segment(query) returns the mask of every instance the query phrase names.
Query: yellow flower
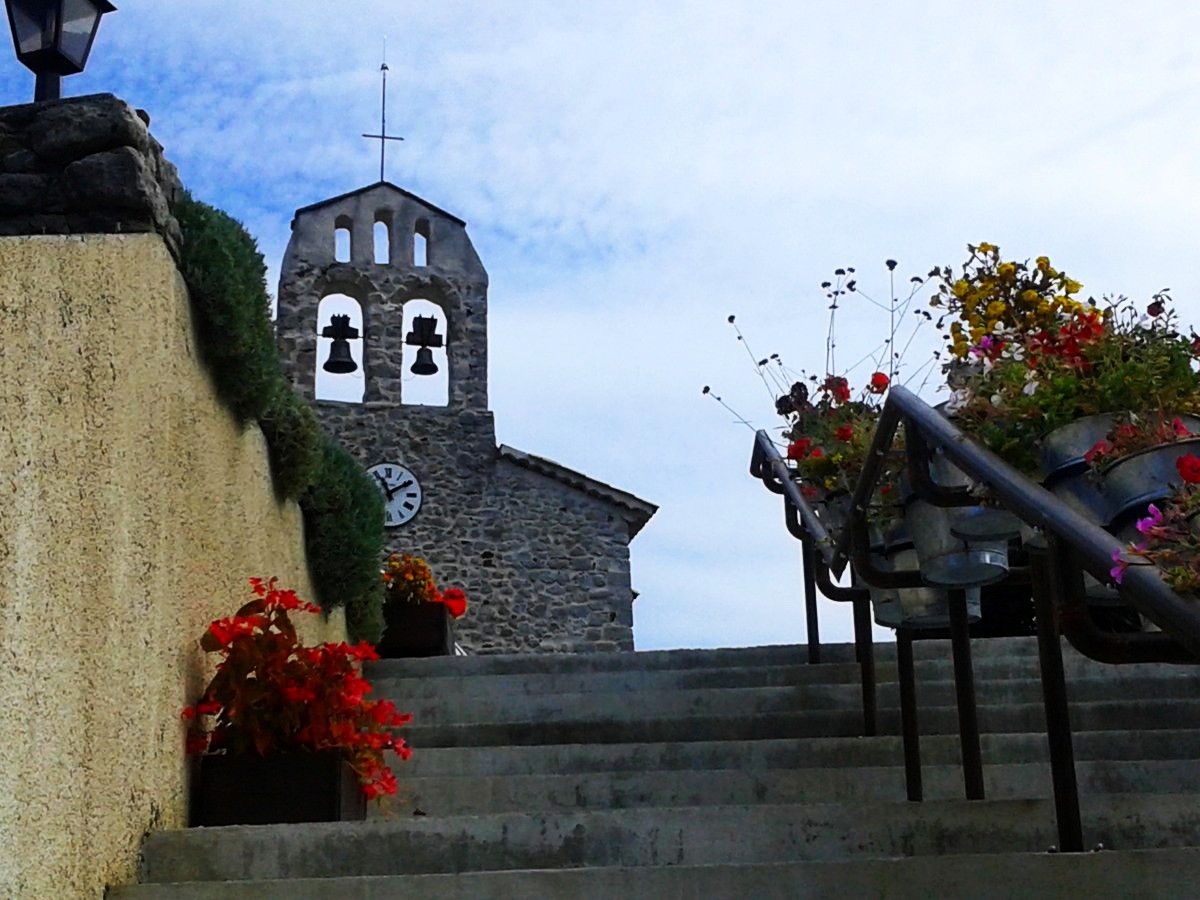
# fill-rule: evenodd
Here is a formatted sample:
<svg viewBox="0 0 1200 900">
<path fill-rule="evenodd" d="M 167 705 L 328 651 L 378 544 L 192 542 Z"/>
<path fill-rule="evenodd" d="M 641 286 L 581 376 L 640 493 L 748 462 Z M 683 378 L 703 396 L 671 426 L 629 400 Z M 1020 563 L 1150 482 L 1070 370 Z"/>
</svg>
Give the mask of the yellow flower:
<svg viewBox="0 0 1200 900">
<path fill-rule="evenodd" d="M 1050 267 L 1050 262 L 1047 256 L 1038 256 L 1036 262 L 1037 268 L 1041 271 L 1046 272 Z"/>
<path fill-rule="evenodd" d="M 987 316 L 993 319 L 1000 317 L 1007 310 L 1007 306 L 1002 300 L 996 300 L 987 305 L 985 312 Z"/>
<path fill-rule="evenodd" d="M 1071 294 L 1076 293 L 1081 290 L 1082 286 L 1081 284 L 1069 278 L 1068 277 L 1065 281 L 1064 290 L 1066 294 Z"/>
<path fill-rule="evenodd" d="M 1031 305 L 1035 304 L 1039 298 L 1039 294 L 1034 289 L 1026 289 L 1020 296 L 1025 303 Z"/>
<path fill-rule="evenodd" d="M 999 249 L 997 246 L 983 241 L 978 247 L 978 251 L 985 254 L 994 252 Z"/>
<path fill-rule="evenodd" d="M 967 294 L 969 288 L 968 283 L 964 280 L 960 279 L 953 284 L 953 292 L 956 297 L 962 297 Z"/>
<path fill-rule="evenodd" d="M 967 356 L 969 351 L 969 344 L 965 339 L 963 340 L 957 341 L 952 344 L 952 350 L 955 355 L 960 358 L 963 358 Z"/>
<path fill-rule="evenodd" d="M 998 274 L 1003 278 L 1010 278 L 1014 276 L 1016 271 L 1016 267 L 1013 263 L 1008 262 L 1002 263 L 997 267 Z"/>
</svg>

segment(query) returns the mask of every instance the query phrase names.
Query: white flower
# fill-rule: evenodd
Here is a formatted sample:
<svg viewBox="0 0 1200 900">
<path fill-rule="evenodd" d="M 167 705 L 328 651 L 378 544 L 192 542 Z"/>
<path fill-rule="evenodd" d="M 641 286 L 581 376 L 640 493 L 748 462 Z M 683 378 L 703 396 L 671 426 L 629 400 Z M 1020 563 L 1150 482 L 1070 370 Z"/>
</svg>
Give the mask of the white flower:
<svg viewBox="0 0 1200 900">
<path fill-rule="evenodd" d="M 1035 393 L 1039 385 L 1036 380 L 1030 379 L 1022 390 L 1023 395 L 1031 396 Z"/>
<path fill-rule="evenodd" d="M 969 403 L 972 398 L 971 392 L 966 388 L 959 388 L 952 392 L 950 396 L 943 406 L 946 413 L 952 415 Z"/>
</svg>

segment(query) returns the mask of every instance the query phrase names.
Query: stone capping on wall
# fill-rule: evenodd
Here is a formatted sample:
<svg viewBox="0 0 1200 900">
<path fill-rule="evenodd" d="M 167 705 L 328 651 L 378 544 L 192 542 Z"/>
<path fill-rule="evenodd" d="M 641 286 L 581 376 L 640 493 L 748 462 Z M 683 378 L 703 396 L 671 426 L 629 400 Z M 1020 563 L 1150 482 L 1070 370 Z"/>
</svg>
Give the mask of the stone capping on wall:
<svg viewBox="0 0 1200 900">
<path fill-rule="evenodd" d="M 500 445 L 497 452 L 499 457 L 568 486 L 620 508 L 623 517 L 628 524 L 630 540 L 636 536 L 658 509 L 658 506 L 592 478 L 546 458 L 527 453 L 505 445 Z"/>
<path fill-rule="evenodd" d="M 99 94 L 0 108 L 0 235 L 127 233 L 158 233 L 177 260 L 181 236 L 170 209 L 182 189 L 175 167 L 164 158 L 162 146 L 148 133 L 149 116 L 110 94 Z"/>
</svg>

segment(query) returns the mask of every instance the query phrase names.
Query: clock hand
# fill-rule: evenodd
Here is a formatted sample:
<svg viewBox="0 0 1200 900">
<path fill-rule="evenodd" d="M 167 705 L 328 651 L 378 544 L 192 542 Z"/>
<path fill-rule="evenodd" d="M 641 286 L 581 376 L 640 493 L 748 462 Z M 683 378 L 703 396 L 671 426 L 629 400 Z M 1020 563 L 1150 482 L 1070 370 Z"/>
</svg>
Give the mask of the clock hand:
<svg viewBox="0 0 1200 900">
<path fill-rule="evenodd" d="M 409 480 L 399 483 L 392 487 L 385 487 L 387 498 L 390 501 L 395 494 L 414 483 L 413 479 L 409 479 Z"/>
<path fill-rule="evenodd" d="M 387 494 L 390 500 L 390 496 L 387 483 L 385 479 L 376 472 L 372 473 L 374 477 L 380 484 L 382 490 Z"/>
</svg>

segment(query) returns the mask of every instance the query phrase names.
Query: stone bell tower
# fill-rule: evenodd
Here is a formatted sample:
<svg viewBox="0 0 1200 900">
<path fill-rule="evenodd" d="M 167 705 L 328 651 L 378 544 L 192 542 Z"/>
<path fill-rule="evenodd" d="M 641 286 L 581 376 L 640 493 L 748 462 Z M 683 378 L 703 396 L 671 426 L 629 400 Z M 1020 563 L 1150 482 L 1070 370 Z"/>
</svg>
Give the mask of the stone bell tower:
<svg viewBox="0 0 1200 900">
<path fill-rule="evenodd" d="M 651 504 L 546 459 L 497 445 L 487 391 L 487 275 L 460 219 L 391 183 L 382 182 L 297 210 L 281 270 L 277 329 L 282 356 L 293 383 L 315 406 L 322 422 L 366 466 L 392 465 L 419 486 L 420 496 L 389 521 L 388 549 L 426 557 L 441 585 L 462 585 L 472 601 L 470 612 L 459 624 L 459 641 L 471 651 L 564 651 L 633 649 L 628 542 L 657 509 Z M 317 399 L 315 388 L 321 333 L 335 324 L 321 302 L 336 294 L 360 310 L 361 400 Z M 448 372 L 443 404 L 414 403 L 407 395 L 418 387 L 413 364 L 437 353 Z M 410 305 L 435 312 L 438 351 L 412 345 Z M 342 344 L 338 357 L 349 360 L 351 352 Z"/>
</svg>

